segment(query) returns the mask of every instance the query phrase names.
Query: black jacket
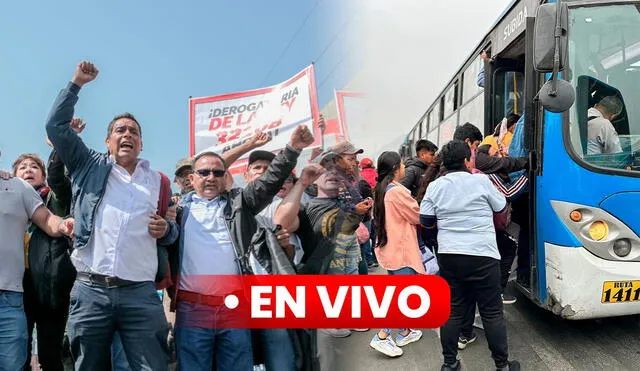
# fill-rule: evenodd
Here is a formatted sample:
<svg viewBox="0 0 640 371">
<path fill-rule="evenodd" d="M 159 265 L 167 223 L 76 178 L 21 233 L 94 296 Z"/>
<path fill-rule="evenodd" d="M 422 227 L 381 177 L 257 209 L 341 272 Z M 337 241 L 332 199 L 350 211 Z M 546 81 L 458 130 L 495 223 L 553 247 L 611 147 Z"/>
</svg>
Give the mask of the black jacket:
<svg viewBox="0 0 640 371">
<path fill-rule="evenodd" d="M 524 157 L 493 157 L 486 153 L 479 151 L 476 153 L 475 164 L 475 168 L 486 174 L 492 174 L 509 173 L 525 169 L 528 167 L 528 158 Z"/>
<path fill-rule="evenodd" d="M 428 167 L 428 164 L 418 158 L 413 158 L 405 161 L 405 177 L 399 182 L 404 186 L 411 191 L 412 197 L 416 197 L 423 177 L 425 172 Z"/>
<path fill-rule="evenodd" d="M 24 283 L 25 289 L 25 296 L 32 296 L 42 309 L 67 312 L 69 303 L 69 294 L 75 280 L 76 272 L 70 260 L 71 243 L 68 237 L 52 238 L 39 228 L 35 228 L 29 241 L 29 269 L 25 271 Z M 49 157 L 47 174 L 48 172 L 47 183 L 51 189 L 44 205 L 56 215 L 63 217 L 70 215 L 71 193 L 71 182 L 59 157 L 54 150 Z"/>
</svg>

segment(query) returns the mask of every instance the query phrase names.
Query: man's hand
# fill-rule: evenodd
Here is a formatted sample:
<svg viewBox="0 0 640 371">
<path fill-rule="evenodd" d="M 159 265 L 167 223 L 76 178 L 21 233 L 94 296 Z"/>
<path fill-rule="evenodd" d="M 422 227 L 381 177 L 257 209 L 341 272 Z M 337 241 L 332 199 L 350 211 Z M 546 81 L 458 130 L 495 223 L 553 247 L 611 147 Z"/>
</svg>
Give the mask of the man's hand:
<svg viewBox="0 0 640 371">
<path fill-rule="evenodd" d="M 313 135 L 305 125 L 301 125 L 296 128 L 292 134 L 291 139 L 289 145 L 296 150 L 300 151 L 312 144 L 314 141 Z"/>
<path fill-rule="evenodd" d="M 10 178 L 14 178 L 13 177 L 12 173 L 8 172 L 9 171 L 0 170 L 0 179 L 7 180 L 12 179 Z"/>
<path fill-rule="evenodd" d="M 326 172 L 324 168 L 318 164 L 312 164 L 305 167 L 302 172 L 299 180 L 305 188 L 313 184 L 320 176 Z"/>
<path fill-rule="evenodd" d="M 319 118 L 316 124 L 322 134 L 324 134 L 326 127 L 324 115 L 321 112 L 319 115 Z"/>
<path fill-rule="evenodd" d="M 97 76 L 99 72 L 95 65 L 89 62 L 83 61 L 77 65 L 76 70 L 73 77 L 71 81 L 75 84 L 81 87 L 85 84 L 94 80 Z"/>
<path fill-rule="evenodd" d="M 177 214 L 177 204 L 173 204 L 175 205 L 169 207 L 165 215 L 165 219 L 168 221 L 176 222 Z"/>
<path fill-rule="evenodd" d="M 85 129 L 86 125 L 86 124 L 83 119 L 82 119 L 78 117 L 74 117 L 71 121 L 70 124 L 70 128 L 77 134 L 81 134 L 84 129 Z"/>
<path fill-rule="evenodd" d="M 290 242 L 290 232 L 286 229 L 282 228 L 276 232 L 276 236 L 279 244 L 285 253 L 289 258 L 289 259 L 293 259 L 295 254 L 295 248 Z"/>
<path fill-rule="evenodd" d="M 364 215 L 369 212 L 373 205 L 373 200 L 369 197 L 355 206 L 356 212 L 359 215 Z"/>
<path fill-rule="evenodd" d="M 157 214 L 153 214 L 150 216 L 151 220 L 148 226 L 148 230 L 150 235 L 155 239 L 159 239 L 165 236 L 167 232 L 168 228 L 168 222 Z"/>
<path fill-rule="evenodd" d="M 68 236 L 72 236 L 74 227 L 74 219 L 72 218 L 68 218 L 62 220 L 58 227 L 58 231 L 62 234 Z"/>
<path fill-rule="evenodd" d="M 267 133 L 261 132 L 263 131 L 259 131 L 254 134 L 254 135 L 250 140 L 251 147 L 255 149 L 263 146 L 272 140 L 272 136 Z"/>
</svg>

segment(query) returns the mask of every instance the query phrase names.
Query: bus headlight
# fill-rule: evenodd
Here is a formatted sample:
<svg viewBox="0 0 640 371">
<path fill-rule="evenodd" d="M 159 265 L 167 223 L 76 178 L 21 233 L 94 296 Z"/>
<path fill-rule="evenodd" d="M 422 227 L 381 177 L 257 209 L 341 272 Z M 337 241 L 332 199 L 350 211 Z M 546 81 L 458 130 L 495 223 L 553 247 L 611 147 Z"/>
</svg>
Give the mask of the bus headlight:
<svg viewBox="0 0 640 371">
<path fill-rule="evenodd" d="M 588 230 L 590 238 L 596 241 L 600 241 L 604 239 L 608 236 L 609 230 L 607 223 L 603 221 L 595 221 L 589 226 L 589 230 Z"/>
<path fill-rule="evenodd" d="M 613 246 L 613 250 L 615 254 L 621 257 L 626 257 L 631 251 L 631 243 L 629 239 L 623 238 L 624 239 L 619 239 L 614 242 Z"/>
</svg>

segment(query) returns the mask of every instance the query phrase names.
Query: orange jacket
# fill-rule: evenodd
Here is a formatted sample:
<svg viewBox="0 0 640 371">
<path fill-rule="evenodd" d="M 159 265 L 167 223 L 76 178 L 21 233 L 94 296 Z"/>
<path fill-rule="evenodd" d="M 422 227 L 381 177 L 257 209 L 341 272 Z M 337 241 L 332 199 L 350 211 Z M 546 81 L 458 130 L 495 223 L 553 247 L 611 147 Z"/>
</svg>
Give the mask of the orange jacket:
<svg viewBox="0 0 640 371">
<path fill-rule="evenodd" d="M 394 187 L 390 188 L 385 194 L 384 198 L 385 210 L 385 227 L 388 243 L 383 247 L 376 247 L 375 252 L 379 263 L 385 270 L 397 270 L 406 267 L 410 267 L 420 274 L 424 274 L 425 272 L 418 243 L 416 226 L 420 224 L 420 210 L 419 206 L 411 196 L 410 191 L 400 184 L 393 182 Z"/>
</svg>

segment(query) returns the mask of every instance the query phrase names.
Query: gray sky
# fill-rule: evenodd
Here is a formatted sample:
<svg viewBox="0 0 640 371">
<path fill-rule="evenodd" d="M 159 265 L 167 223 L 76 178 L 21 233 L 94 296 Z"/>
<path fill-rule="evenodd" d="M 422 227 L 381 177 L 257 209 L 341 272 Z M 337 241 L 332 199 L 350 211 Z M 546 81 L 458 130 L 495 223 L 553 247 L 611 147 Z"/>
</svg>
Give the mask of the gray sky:
<svg viewBox="0 0 640 371">
<path fill-rule="evenodd" d="M 366 150 L 366 155 L 374 156 L 385 150 L 397 150 L 402 139 L 425 111 L 472 50 L 478 44 L 512 0 L 426 0 L 422 1 L 408 0 L 359 0 L 363 9 L 356 18 L 357 27 L 352 27 L 350 37 L 358 47 L 355 58 L 361 58 L 364 66 L 347 86 L 345 90 L 365 92 L 368 96 L 367 125 L 372 129 L 358 137 L 352 137 L 354 144 Z"/>
</svg>

